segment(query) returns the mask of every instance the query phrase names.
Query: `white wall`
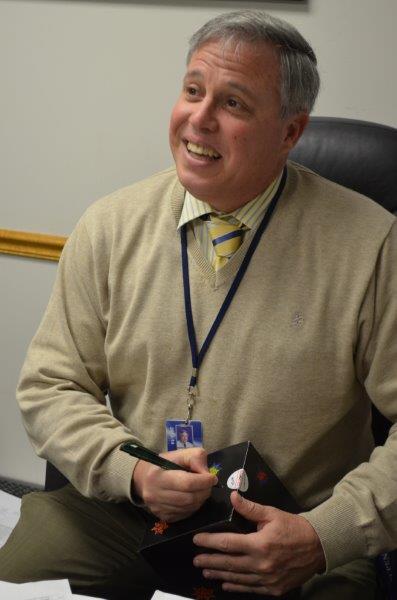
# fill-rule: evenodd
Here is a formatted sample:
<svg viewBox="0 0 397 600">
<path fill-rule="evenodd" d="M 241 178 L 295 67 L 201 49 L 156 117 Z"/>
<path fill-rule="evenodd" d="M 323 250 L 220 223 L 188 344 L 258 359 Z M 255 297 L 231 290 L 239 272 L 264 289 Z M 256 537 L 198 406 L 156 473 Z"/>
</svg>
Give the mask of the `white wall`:
<svg viewBox="0 0 397 600">
<path fill-rule="evenodd" d="M 0 476 L 14 478 L 22 481 L 40 483 L 44 483 L 44 462 L 35 455 L 22 425 L 15 401 L 15 390 L 21 366 L 29 343 L 38 325 L 49 296 L 57 264 L 46 261 L 38 261 L 31 259 L 24 259 L 0 254 L 1 293 L 0 300 L 1 359 L 0 364 L 0 404 L 1 408 L 0 429 Z"/>
<path fill-rule="evenodd" d="M 178 92 L 183 71 L 186 42 L 191 32 L 210 17 L 220 12 L 244 7 L 263 8 L 294 23 L 311 42 L 317 52 L 323 83 L 315 114 L 358 118 L 397 126 L 397 85 L 395 75 L 397 3 L 393 0 L 313 0 L 306 2 L 288 2 L 190 1 L 104 2 L 69 0 L 1 0 L 0 5 L 0 227 L 68 235 L 82 211 L 96 198 L 166 166 L 171 162 L 167 141 L 168 115 Z M 55 265 L 45 262 L 0 256 L 1 287 L 0 306 L 1 347 L 0 380 L 0 475 L 11 476 L 24 481 L 43 483 L 44 466 L 33 454 L 22 430 L 14 400 L 15 385 L 28 342 L 40 319 L 55 274 Z"/>
</svg>

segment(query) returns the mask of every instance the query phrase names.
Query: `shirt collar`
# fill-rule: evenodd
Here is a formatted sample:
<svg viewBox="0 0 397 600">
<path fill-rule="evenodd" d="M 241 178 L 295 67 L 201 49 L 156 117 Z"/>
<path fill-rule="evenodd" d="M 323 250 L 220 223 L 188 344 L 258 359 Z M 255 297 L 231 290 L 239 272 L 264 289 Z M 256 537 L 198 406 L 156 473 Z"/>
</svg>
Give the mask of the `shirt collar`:
<svg viewBox="0 0 397 600">
<path fill-rule="evenodd" d="M 183 206 L 180 218 L 177 229 L 179 229 L 184 225 L 200 217 L 209 213 L 213 212 L 213 208 L 207 203 L 196 198 L 192 195 L 186 189 Z"/>
<path fill-rule="evenodd" d="M 281 173 L 263 192 L 243 206 L 228 214 L 234 217 L 248 228 L 251 229 L 256 226 L 262 217 L 267 206 L 277 191 L 283 174 Z M 186 190 L 183 206 L 177 229 L 179 230 L 182 226 L 202 216 L 212 212 L 218 213 L 209 204 L 196 198 Z"/>
</svg>

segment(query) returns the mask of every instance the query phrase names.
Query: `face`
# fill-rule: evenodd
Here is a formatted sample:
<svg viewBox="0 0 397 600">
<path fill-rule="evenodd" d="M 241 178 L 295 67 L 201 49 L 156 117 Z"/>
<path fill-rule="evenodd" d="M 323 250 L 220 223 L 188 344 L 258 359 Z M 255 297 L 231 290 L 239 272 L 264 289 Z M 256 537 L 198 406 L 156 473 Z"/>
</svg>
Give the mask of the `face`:
<svg viewBox="0 0 397 600">
<path fill-rule="evenodd" d="M 180 434 L 180 439 L 182 443 L 186 443 L 188 440 L 188 435 L 186 431 L 182 431 Z"/>
<path fill-rule="evenodd" d="M 280 118 L 279 61 L 276 51 L 271 45 L 242 43 L 237 47 L 226 47 L 220 42 L 209 42 L 198 49 L 192 56 L 184 79 L 182 92 L 172 112 L 170 126 L 170 144 L 176 165 L 178 176 L 183 186 L 196 197 L 209 203 L 216 209 L 229 212 L 243 205 L 263 191 L 281 171 L 289 152 L 301 134 L 307 121 L 307 115 L 301 114 L 284 119 Z"/>
</svg>

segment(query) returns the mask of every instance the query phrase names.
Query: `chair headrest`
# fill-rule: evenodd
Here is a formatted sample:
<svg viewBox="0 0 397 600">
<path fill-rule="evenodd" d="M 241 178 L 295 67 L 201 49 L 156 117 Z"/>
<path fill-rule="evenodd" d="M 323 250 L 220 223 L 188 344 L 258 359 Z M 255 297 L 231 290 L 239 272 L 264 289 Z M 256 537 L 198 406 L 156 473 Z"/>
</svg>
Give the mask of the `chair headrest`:
<svg viewBox="0 0 397 600">
<path fill-rule="evenodd" d="M 329 179 L 365 195 L 371 198 L 393 213 L 397 214 L 397 129 L 383 125 L 364 121 L 329 117 L 311 117 L 308 125 L 297 145 L 290 153 L 290 159 L 307 167 Z"/>
</svg>

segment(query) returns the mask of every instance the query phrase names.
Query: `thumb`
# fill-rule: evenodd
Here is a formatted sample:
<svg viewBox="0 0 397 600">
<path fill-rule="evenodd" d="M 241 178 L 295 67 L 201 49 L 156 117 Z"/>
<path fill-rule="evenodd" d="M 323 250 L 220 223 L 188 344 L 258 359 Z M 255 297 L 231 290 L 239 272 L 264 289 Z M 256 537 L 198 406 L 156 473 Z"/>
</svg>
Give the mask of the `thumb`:
<svg viewBox="0 0 397 600">
<path fill-rule="evenodd" d="M 235 491 L 232 491 L 230 498 L 232 505 L 237 512 L 246 519 L 257 523 L 262 522 L 269 522 L 274 518 L 276 513 L 279 512 L 276 508 L 269 506 L 259 504 L 245 498 Z"/>
</svg>

